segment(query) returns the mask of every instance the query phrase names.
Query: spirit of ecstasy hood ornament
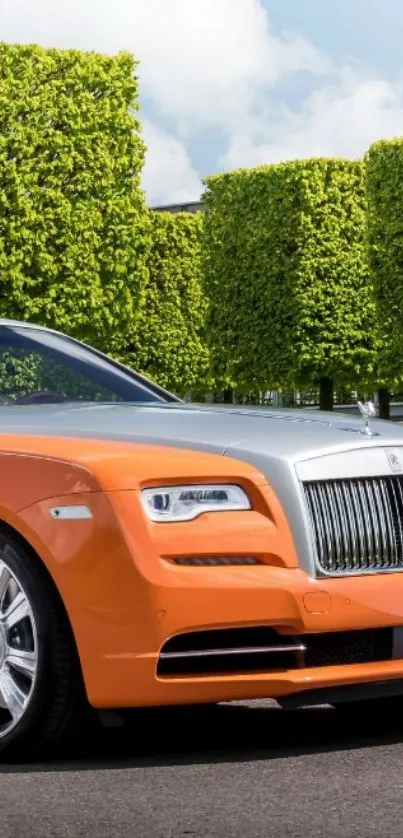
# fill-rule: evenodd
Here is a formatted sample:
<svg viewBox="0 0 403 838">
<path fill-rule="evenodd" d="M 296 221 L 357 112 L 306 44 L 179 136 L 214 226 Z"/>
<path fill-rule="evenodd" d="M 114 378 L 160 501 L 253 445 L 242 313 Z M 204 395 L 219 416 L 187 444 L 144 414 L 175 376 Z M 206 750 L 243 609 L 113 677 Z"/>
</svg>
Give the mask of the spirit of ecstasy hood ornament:
<svg viewBox="0 0 403 838">
<path fill-rule="evenodd" d="M 375 405 L 372 401 L 368 401 L 364 403 L 358 401 L 358 407 L 362 416 L 363 416 L 365 425 L 363 433 L 370 438 L 373 435 L 370 428 L 370 419 L 376 417 L 377 413 Z"/>
</svg>

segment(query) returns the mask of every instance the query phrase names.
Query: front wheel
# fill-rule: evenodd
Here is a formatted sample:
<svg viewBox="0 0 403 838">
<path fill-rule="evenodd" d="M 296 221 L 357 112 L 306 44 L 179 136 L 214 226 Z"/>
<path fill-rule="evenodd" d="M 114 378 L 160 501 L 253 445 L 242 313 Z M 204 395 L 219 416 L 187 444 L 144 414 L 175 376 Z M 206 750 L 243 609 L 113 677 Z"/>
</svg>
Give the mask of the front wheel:
<svg viewBox="0 0 403 838">
<path fill-rule="evenodd" d="M 0 530 L 0 758 L 38 758 L 45 750 L 58 741 L 78 716 L 78 709 L 85 706 L 84 693 L 77 655 L 68 621 L 52 583 L 35 555 L 14 533 Z"/>
</svg>

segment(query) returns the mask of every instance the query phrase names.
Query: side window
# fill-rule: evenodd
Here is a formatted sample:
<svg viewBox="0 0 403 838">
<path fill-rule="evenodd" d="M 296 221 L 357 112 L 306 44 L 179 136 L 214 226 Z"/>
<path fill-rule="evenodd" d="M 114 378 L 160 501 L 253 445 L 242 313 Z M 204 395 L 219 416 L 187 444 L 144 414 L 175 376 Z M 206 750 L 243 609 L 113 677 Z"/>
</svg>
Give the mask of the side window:
<svg viewBox="0 0 403 838">
<path fill-rule="evenodd" d="M 49 400 L 57 401 L 61 400 L 108 401 L 120 401 L 119 396 L 63 364 L 37 352 L 15 347 L 8 347 L 0 344 L 0 399 L 2 403 L 34 401 L 35 394 L 47 394 Z"/>
<path fill-rule="evenodd" d="M 49 330 L 32 327 L 7 326 L 0 323 L 0 404 L 48 404 L 66 401 L 100 402 L 104 403 L 119 402 L 141 403 L 177 401 L 176 397 L 165 393 L 130 370 L 77 341 Z"/>
</svg>

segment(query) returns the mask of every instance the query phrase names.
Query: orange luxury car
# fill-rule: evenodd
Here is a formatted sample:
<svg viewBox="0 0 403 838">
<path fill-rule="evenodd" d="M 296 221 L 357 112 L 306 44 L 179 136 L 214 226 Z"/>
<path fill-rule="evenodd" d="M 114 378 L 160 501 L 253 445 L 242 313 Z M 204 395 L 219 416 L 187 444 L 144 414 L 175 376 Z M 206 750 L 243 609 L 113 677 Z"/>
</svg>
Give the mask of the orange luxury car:
<svg viewBox="0 0 403 838">
<path fill-rule="evenodd" d="M 361 406 L 364 417 L 185 403 L 99 352 L 55 331 L 2 319 L 0 329 L 0 748 L 1 754 L 35 753 L 58 740 L 80 716 L 82 707 L 117 712 L 136 707 L 212 703 L 229 700 L 273 697 L 284 706 L 339 702 L 403 693 L 403 428 L 371 418 L 370 406 Z"/>
</svg>

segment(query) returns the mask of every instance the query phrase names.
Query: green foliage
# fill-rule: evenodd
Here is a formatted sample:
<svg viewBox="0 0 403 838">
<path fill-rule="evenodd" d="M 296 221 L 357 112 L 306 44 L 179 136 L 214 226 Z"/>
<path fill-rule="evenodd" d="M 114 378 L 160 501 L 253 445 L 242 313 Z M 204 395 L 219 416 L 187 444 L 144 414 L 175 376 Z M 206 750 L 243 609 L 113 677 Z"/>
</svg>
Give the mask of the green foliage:
<svg viewBox="0 0 403 838">
<path fill-rule="evenodd" d="M 159 384 L 182 395 L 191 392 L 205 392 L 208 385 L 208 354 L 204 339 L 205 303 L 201 287 L 201 246 L 202 214 L 179 213 L 172 215 L 168 213 L 150 212 L 152 244 L 149 266 L 149 278 L 133 334 L 129 336 L 130 344 L 129 358 L 140 371 L 156 380 Z"/>
<path fill-rule="evenodd" d="M 403 190 L 403 138 L 393 140 L 376 142 L 370 149 L 366 156 L 366 178 L 368 205 L 368 240 L 369 260 L 376 303 L 376 319 L 379 338 L 379 379 L 387 384 L 400 384 L 403 380 Z"/>
<path fill-rule="evenodd" d="M 368 276 L 365 235 L 366 204 L 362 163 L 341 160 L 314 159 L 238 171 L 208 178 L 204 197 L 208 210 L 205 227 L 206 259 L 206 289 L 210 302 L 209 320 L 214 370 L 218 380 L 245 390 L 306 385 L 322 377 L 336 377 L 339 382 L 371 381 L 374 359 L 373 334 L 374 307 Z"/>
<path fill-rule="evenodd" d="M 0 315 L 39 322 L 86 339 L 100 347 L 119 348 L 121 342 L 118 336 L 133 319 L 133 313 L 146 276 L 146 264 L 149 235 L 143 195 L 139 183 L 144 157 L 144 146 L 139 134 L 139 125 L 133 113 L 137 108 L 138 83 L 132 56 L 123 53 L 115 57 L 72 51 L 45 50 L 35 46 L 15 46 L 0 44 Z"/>
</svg>

